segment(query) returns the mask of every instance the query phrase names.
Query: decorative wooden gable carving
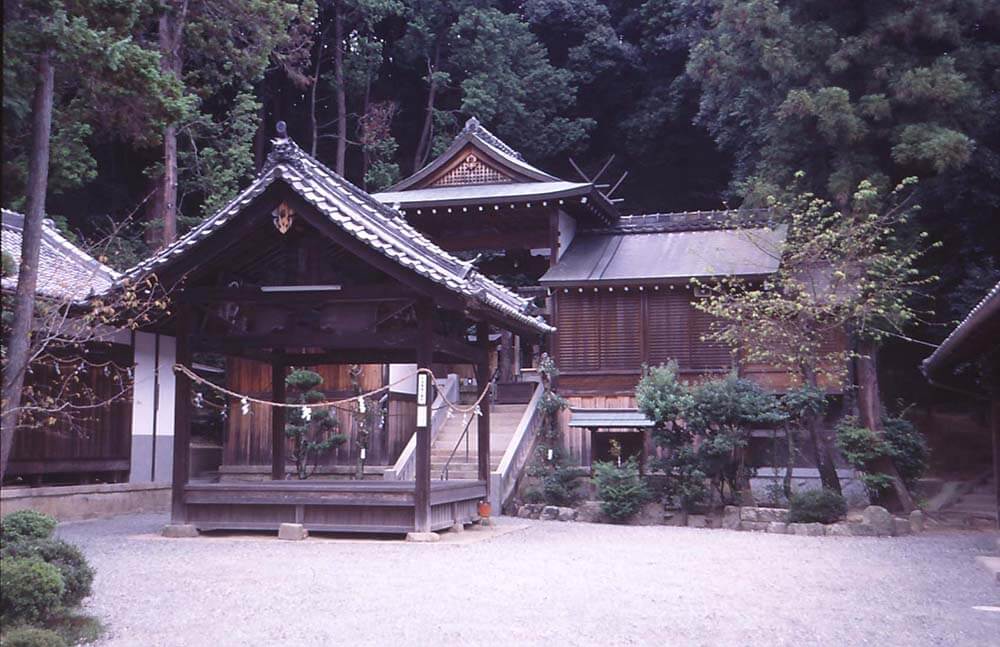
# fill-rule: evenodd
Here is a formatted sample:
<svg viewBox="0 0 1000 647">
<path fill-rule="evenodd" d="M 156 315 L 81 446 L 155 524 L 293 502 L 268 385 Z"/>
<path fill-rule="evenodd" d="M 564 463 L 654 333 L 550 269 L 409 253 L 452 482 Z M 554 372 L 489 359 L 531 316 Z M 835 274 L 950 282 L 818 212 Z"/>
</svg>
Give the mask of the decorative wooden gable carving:
<svg viewBox="0 0 1000 647">
<path fill-rule="evenodd" d="M 504 174 L 483 162 L 475 153 L 468 153 L 459 164 L 432 182 L 430 186 L 439 187 L 486 184 L 500 184 L 513 182 L 512 178 Z"/>
<path fill-rule="evenodd" d="M 294 219 L 294 211 L 283 201 L 273 213 L 273 223 L 276 229 L 282 234 L 286 234 L 292 226 Z"/>
</svg>

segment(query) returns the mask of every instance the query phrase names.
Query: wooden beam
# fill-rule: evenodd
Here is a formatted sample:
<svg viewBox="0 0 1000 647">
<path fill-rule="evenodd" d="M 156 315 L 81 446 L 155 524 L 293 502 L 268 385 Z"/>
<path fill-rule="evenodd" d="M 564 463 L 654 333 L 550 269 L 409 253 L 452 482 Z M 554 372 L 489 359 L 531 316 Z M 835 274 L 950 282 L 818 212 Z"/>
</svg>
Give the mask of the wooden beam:
<svg viewBox="0 0 1000 647">
<path fill-rule="evenodd" d="M 412 330 L 385 332 L 356 332 L 340 334 L 331 334 L 319 332 L 306 332 L 292 330 L 280 332 L 255 334 L 200 335 L 192 336 L 192 342 L 197 349 L 220 351 L 231 349 L 237 352 L 249 348 L 304 348 L 311 347 L 331 350 L 362 351 L 376 353 L 382 350 L 412 349 L 416 333 Z"/>
<path fill-rule="evenodd" d="M 437 335 L 433 335 L 433 344 L 435 353 L 444 353 L 462 362 L 469 362 L 475 364 L 481 363 L 484 356 L 482 348 L 453 339 Z"/>
<path fill-rule="evenodd" d="M 191 383 L 189 378 L 181 373 L 176 373 L 175 380 L 174 423 L 171 522 L 175 524 L 186 524 L 186 508 L 184 498 L 184 489 L 190 477 L 190 427 Z M 177 363 L 190 368 L 192 364 L 192 351 L 189 332 L 191 327 L 191 312 L 189 307 L 181 305 L 176 318 L 176 353 L 175 358 Z"/>
<path fill-rule="evenodd" d="M 279 407 L 271 407 L 272 457 L 271 476 L 272 480 L 285 480 L 286 452 L 287 447 L 285 431 L 286 409 Z M 273 402 L 284 402 L 286 397 L 286 385 L 285 381 L 286 365 L 284 358 L 278 357 L 271 363 L 271 398 Z"/>
<path fill-rule="evenodd" d="M 233 302 L 278 304 L 307 302 L 312 303 L 361 302 L 402 301 L 414 299 L 417 295 L 411 287 L 394 284 L 365 286 L 344 286 L 337 290 L 315 289 L 266 291 L 258 287 L 184 287 L 174 299 L 180 302 L 201 303 Z"/>
<path fill-rule="evenodd" d="M 429 532 L 431 523 L 430 513 L 431 469 L 431 423 L 429 414 L 426 426 L 418 426 L 416 430 L 415 467 L 414 527 L 417 532 Z M 422 299 L 415 304 L 419 331 L 416 341 L 417 368 L 430 368 L 433 361 L 433 327 L 434 303 L 427 299 Z M 427 400 L 428 404 L 434 401 L 434 395 L 429 392 Z M 432 381 L 429 389 L 433 389 Z"/>
<path fill-rule="evenodd" d="M 485 482 L 487 486 L 486 500 L 489 500 L 490 466 L 490 410 L 491 406 L 490 395 L 487 395 L 480 407 L 482 415 L 478 419 L 478 479 Z M 477 388 L 481 391 L 489 384 L 490 374 L 489 352 L 490 348 L 489 331 L 489 323 L 481 322 L 476 325 L 477 340 L 482 356 L 478 368 Z M 495 514 L 500 514 L 499 509 Z"/>
</svg>

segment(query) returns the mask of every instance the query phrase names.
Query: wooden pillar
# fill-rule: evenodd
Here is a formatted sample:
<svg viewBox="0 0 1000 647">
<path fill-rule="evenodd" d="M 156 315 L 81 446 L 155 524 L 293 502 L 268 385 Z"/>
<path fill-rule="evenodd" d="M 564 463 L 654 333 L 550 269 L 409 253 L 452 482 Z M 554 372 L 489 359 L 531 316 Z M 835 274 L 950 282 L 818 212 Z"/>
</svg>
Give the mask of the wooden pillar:
<svg viewBox="0 0 1000 647">
<path fill-rule="evenodd" d="M 286 469 L 286 451 L 287 447 L 285 431 L 286 409 L 279 407 L 271 407 L 271 424 L 272 464 L 271 476 L 272 480 L 284 480 Z M 285 376 L 286 368 L 284 360 L 279 357 L 272 362 L 271 389 L 271 398 L 273 402 L 284 402 L 286 397 L 286 389 Z"/>
<path fill-rule="evenodd" d="M 431 427 L 430 404 L 434 402 L 433 381 L 429 380 L 427 397 L 428 413 L 424 425 L 418 425 L 416 429 L 415 482 L 415 508 L 414 527 L 416 532 L 430 532 L 431 448 Z M 416 305 L 418 332 L 416 350 L 417 368 L 430 368 L 433 360 L 433 326 L 434 306 L 432 302 L 422 298 Z"/>
<path fill-rule="evenodd" d="M 990 412 L 992 430 L 994 482 L 997 519 L 997 529 L 1000 529 L 1000 393 L 995 392 L 991 402 L 991 414 Z"/>
<path fill-rule="evenodd" d="M 487 500 L 489 495 L 490 473 L 491 469 L 490 460 L 490 414 L 491 404 L 489 393 L 480 405 L 481 414 L 478 418 L 478 480 L 487 483 Z M 489 385 L 490 376 L 490 355 L 489 324 L 485 322 L 479 322 L 476 327 L 477 343 L 482 354 L 477 370 L 478 380 L 478 387 L 480 392 Z"/>
<path fill-rule="evenodd" d="M 187 376 L 176 372 L 175 379 L 174 425 L 171 520 L 174 524 L 186 524 L 186 509 L 184 499 L 184 491 L 190 475 L 190 428 L 191 382 Z M 192 366 L 192 354 L 190 340 L 192 318 L 190 306 L 181 305 L 176 317 L 176 363 L 189 368 Z"/>
</svg>

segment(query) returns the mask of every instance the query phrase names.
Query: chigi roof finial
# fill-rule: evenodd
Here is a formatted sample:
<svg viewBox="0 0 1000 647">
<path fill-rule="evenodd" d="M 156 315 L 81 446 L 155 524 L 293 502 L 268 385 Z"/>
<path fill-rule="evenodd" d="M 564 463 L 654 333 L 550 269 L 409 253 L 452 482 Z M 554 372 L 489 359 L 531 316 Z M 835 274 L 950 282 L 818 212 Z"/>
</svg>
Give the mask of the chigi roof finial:
<svg viewBox="0 0 1000 647">
<path fill-rule="evenodd" d="M 276 132 L 278 137 L 282 139 L 287 138 L 287 126 L 285 121 L 281 120 L 276 123 Z"/>
</svg>

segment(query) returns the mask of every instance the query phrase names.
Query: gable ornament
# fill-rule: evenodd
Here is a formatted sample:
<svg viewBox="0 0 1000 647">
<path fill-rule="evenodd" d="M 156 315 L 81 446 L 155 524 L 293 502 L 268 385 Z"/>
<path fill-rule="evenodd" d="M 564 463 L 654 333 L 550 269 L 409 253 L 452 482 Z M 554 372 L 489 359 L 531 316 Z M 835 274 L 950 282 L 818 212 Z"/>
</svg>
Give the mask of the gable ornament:
<svg viewBox="0 0 1000 647">
<path fill-rule="evenodd" d="M 273 212 L 273 224 L 280 234 L 284 234 L 288 232 L 292 225 L 294 220 L 294 211 L 285 203 L 281 203 Z"/>
</svg>

